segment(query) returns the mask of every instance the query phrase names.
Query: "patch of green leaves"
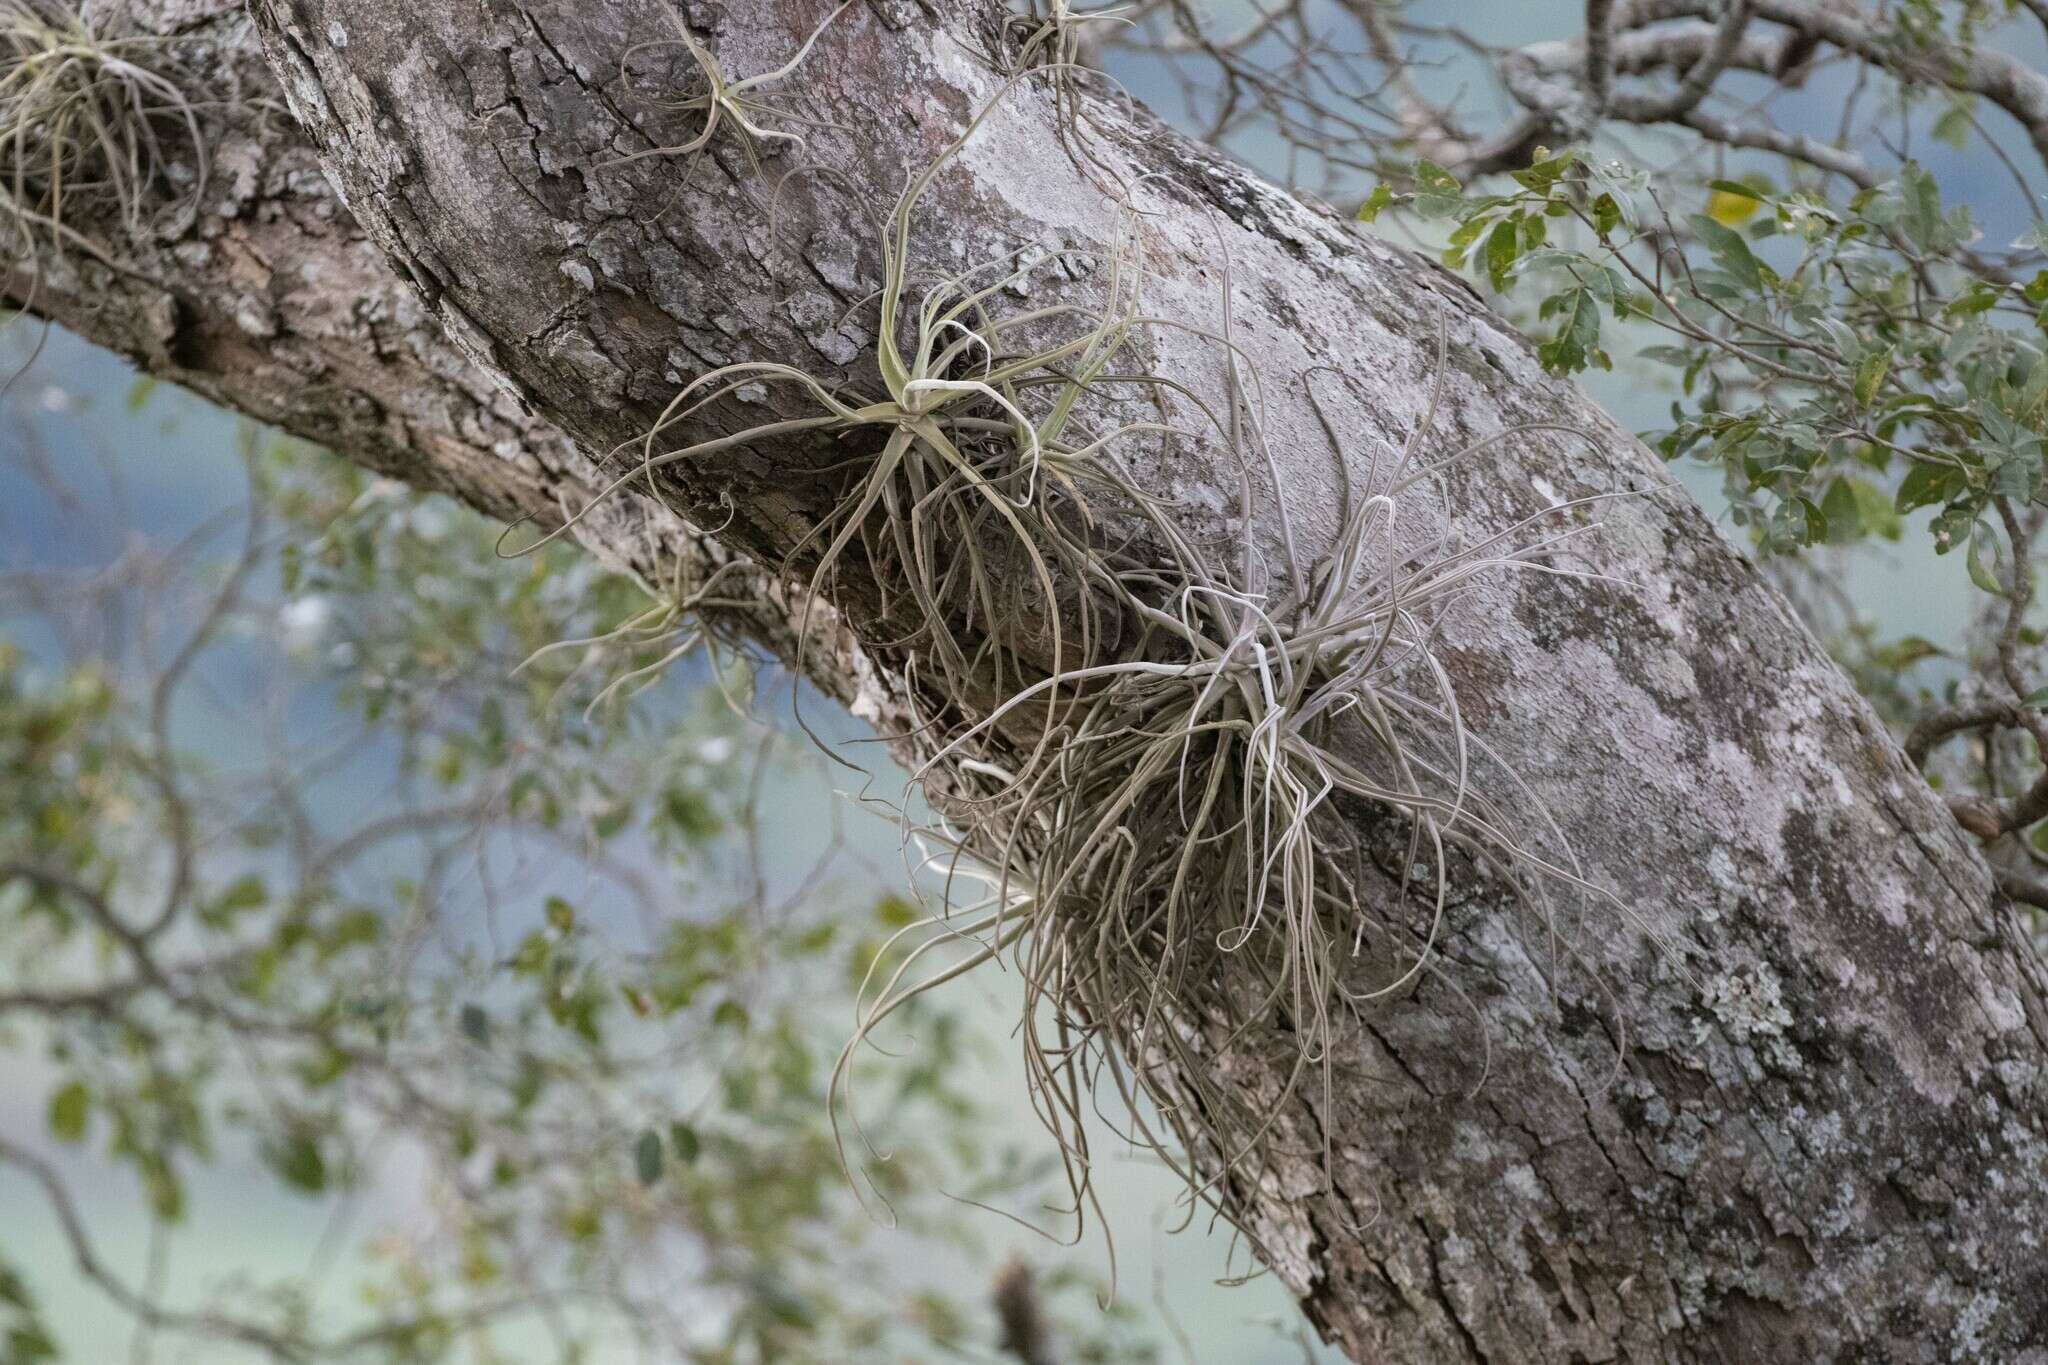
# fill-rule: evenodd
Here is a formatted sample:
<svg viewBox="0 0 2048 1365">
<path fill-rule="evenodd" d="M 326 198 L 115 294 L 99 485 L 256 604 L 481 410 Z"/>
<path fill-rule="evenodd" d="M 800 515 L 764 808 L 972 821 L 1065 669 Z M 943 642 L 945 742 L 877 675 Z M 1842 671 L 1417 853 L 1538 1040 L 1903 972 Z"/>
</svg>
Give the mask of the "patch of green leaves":
<svg viewBox="0 0 2048 1365">
<path fill-rule="evenodd" d="M 1611 367 L 1615 323 L 1648 324 L 1665 334 L 1633 354 L 1676 371 L 1681 396 L 1668 429 L 1648 435 L 1668 458 L 1702 458 L 1723 469 L 1736 520 L 1765 552 L 1901 536 L 1903 514 L 1930 507 L 1937 550 L 1968 546 L 1972 581 L 1986 592 L 2004 591 L 1987 520 L 1994 502 L 2027 503 L 2042 488 L 2048 385 L 2041 319 L 2048 319 L 2048 271 L 2020 285 L 1980 272 L 1964 249 L 1975 233 L 1966 208 L 1944 204 L 1934 177 L 1908 162 L 1893 180 L 1833 203 L 1805 191 L 1778 191 L 1760 177 L 1705 182 L 1700 210 L 1668 221 L 1634 172 L 1566 151 L 1512 174 L 1502 193 L 1439 186 L 1426 217 L 1449 221 L 1444 260 L 1482 276 L 1497 293 L 1533 297 L 1539 361 L 1556 374 Z M 1387 188 L 1370 199 L 1373 214 L 1419 203 L 1419 191 Z"/>
</svg>

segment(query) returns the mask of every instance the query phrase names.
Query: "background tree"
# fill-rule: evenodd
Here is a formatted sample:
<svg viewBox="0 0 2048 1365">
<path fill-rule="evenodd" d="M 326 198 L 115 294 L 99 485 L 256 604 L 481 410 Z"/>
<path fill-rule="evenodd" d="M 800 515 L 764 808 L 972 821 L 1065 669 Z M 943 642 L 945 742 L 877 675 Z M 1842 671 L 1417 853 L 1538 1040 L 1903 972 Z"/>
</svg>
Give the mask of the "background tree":
<svg viewBox="0 0 2048 1365">
<path fill-rule="evenodd" d="M 2041 964 L 2004 895 L 2031 895 L 2036 774 L 2031 550 L 2043 383 L 2029 281 L 2039 238 L 1988 250 L 1909 159 L 1927 100 L 1943 135 L 2038 143 L 2048 81 L 2012 54 L 2039 17 L 1965 5 L 1589 5 L 1578 37 L 1509 47 L 1363 5 L 1264 9 L 1218 31 L 1192 7 L 1136 6 L 1129 30 L 1061 7 L 1018 23 L 991 8 L 764 6 L 744 16 L 641 4 L 497 5 L 435 14 L 311 0 L 253 9 L 283 93 L 355 216 L 413 292 L 380 277 L 278 114 L 234 12 L 126 10 L 151 33 L 149 79 L 95 59 L 156 137 L 18 116 L 19 296 L 206 391 L 494 511 L 561 525 L 656 583 L 743 557 L 713 615 L 768 639 L 920 757 L 982 747 L 931 792 L 984 860 L 1076 847 L 1075 806 L 1003 806 L 1019 771 L 1090 812 L 1103 789 L 1045 761 L 1033 733 L 1108 737 L 1068 711 L 1005 705 L 1109 677 L 1224 678 L 1277 745 L 1280 695 L 1337 698 L 1308 605 L 1504 556 L 1531 522 L 1604 525 L 1527 573 L 1380 612 L 1438 700 L 1381 677 L 1421 767 L 1357 803 L 1290 798 L 1277 842 L 1252 833 L 1285 784 L 1249 783 L 1212 856 L 1265 877 L 1285 931 L 1200 950 L 1229 920 L 1160 926 L 1145 896 L 1057 899 L 1071 863 L 1025 858 L 1034 957 L 1066 1029 L 1038 1092 L 1053 1107 L 1104 1072 L 1149 1096 L 1188 1146 L 1196 1190 L 1224 1208 L 1353 1358 L 1787 1358 L 1903 1345 L 2022 1360 L 2042 1350 Z M 1985 738 L 1953 819 L 1776 597 L 1578 389 L 1547 374 L 1605 362 L 1615 321 L 1658 324 L 1691 389 L 1662 444 L 1723 463 L 1764 550 L 1875 532 L 1920 506 L 1996 603 L 1983 663 L 1932 704 L 1892 684 L 1918 646 L 1869 651 L 1871 674 L 1915 717 L 1914 760 L 1956 734 Z M 1545 343 L 1531 348 L 1425 258 L 1365 235 L 1160 126 L 1072 62 L 1132 43 L 1191 68 L 1212 138 L 1277 140 L 1326 198 L 1355 170 L 1364 211 L 1433 215 L 1494 288 L 1532 288 Z M 988 603 L 983 573 L 939 579 L 912 532 L 959 472 L 913 486 L 926 461 L 967 437 L 981 477 L 1070 476 L 1097 452 L 1071 433 L 1130 435 L 1135 451 L 1089 464 L 1100 522 L 993 525 L 1030 499 L 1003 482 L 949 547 L 1049 560 Z M 1640 126 L 1774 159 L 1768 183 L 1682 162 L 1642 181 L 1587 142 Z M 1050 312 L 980 296 L 914 342 L 858 305 L 962 297 L 968 270 L 999 260 L 1000 295 L 1051 295 Z M 1514 108 L 1488 135 L 1432 70 L 1467 53 Z M 1835 130 L 1769 122 L 1769 101 L 1838 68 Z M 1165 800 L 1100 826 L 1150 875 L 1171 829 Z M 1288 721 L 1289 772 L 1356 772 L 1368 734 L 1319 742 Z M 798 101 L 739 84 L 778 70 L 815 34 Z M 1097 975 L 1061 974 L 1104 925 L 1133 931 Z M 739 364 L 719 403 L 672 405 L 695 379 Z M 58 184 L 97 164 L 100 209 Z M 1528 915 L 1526 902 L 1560 883 L 1581 903 Z M 1096 325 L 1062 344 L 1045 329 L 1078 316 Z M 1271 688 L 1274 652 L 1307 691 Z M 1172 705 L 1119 682 L 1117 704 Z"/>
<path fill-rule="evenodd" d="M 82 1278 L 133 1326 L 137 1358 L 422 1361 L 454 1358 L 840 1360 L 872 1353 L 967 1352 L 985 1338 L 974 1284 L 878 1271 L 848 1293 L 844 1268 L 876 1230 L 844 1189 L 822 1119 L 823 1080 L 842 1028 L 820 1002 L 846 996 L 910 908 L 902 898 L 861 899 L 860 846 L 834 828 L 814 866 L 774 866 L 760 806 L 818 779 L 794 739 L 744 717 L 754 670 L 737 654 L 688 676 L 633 675 L 671 652 L 638 588 L 565 551 L 506 574 L 491 552 L 498 530 L 289 442 L 245 441 L 246 500 L 159 542 L 122 525 L 123 459 L 71 469 L 40 459 L 23 421 L 11 426 L 9 529 L 65 548 L 1 578 L 0 749 L 10 803 L 0 830 L 0 1030 L 48 1132 L 0 1132 L 9 1193 L 0 1360 L 86 1359 L 106 1330 L 41 1308 L 29 1288 L 41 1205 Z M 1033 1185 L 1044 1161 L 1002 1139 L 957 1084 L 968 1046 L 953 1015 L 926 1010 L 876 1139 L 920 1138 L 881 1174 L 905 1214 L 901 1243 L 934 1243 L 993 1278 L 984 1239 L 916 1190 L 937 1183 L 986 1198 Z M 254 1166 L 329 1220 L 319 1245 L 256 1278 L 197 1285 L 180 1257 L 228 1212 L 215 1169 Z M 1122 1314 L 1103 1324 L 1073 1269 L 1046 1282 L 1052 1308 L 1090 1305 L 1063 1335 L 1100 1359 L 1145 1359 Z M 107 1184 L 132 1192 L 152 1230 L 146 1256 L 100 1220 Z M 276 1204 L 243 1191 L 241 1227 L 253 1247 Z M 642 626 L 577 650 L 534 652 L 621 622 Z"/>
</svg>

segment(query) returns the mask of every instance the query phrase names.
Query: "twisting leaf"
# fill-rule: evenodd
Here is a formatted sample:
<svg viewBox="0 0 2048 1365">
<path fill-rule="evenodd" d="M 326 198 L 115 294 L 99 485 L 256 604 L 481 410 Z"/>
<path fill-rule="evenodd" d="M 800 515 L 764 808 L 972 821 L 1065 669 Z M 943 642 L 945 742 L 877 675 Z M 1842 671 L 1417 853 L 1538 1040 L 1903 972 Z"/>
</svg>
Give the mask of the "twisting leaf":
<svg viewBox="0 0 2048 1365">
<path fill-rule="evenodd" d="M 1855 374 L 1854 391 L 1858 404 L 1866 408 L 1872 406 L 1889 371 L 1895 348 L 1887 346 L 1863 357 L 1858 363 Z"/>
<path fill-rule="evenodd" d="M 1520 251 L 1520 239 L 1516 221 L 1504 218 L 1493 230 L 1486 243 L 1485 260 L 1489 281 L 1496 293 L 1506 288 L 1509 274 Z"/>
<path fill-rule="evenodd" d="M 1970 579 L 1983 591 L 2002 597 L 2008 595 L 2005 586 L 1999 579 L 1995 570 L 2003 558 L 1995 534 L 1988 524 L 1980 521 L 1976 525 L 1970 537 L 1966 561 Z"/>
</svg>

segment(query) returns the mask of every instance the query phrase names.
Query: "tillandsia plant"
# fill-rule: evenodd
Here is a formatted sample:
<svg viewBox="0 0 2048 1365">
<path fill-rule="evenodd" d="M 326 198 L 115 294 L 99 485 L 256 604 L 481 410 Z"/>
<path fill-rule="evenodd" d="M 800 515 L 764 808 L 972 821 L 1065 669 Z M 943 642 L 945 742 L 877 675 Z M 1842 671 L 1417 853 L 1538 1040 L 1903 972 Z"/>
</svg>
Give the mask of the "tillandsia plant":
<svg viewBox="0 0 2048 1365">
<path fill-rule="evenodd" d="M 657 685 L 673 664 L 699 650 L 705 654 L 713 680 L 734 715 L 747 716 L 750 698 L 734 692 L 727 661 L 737 662 L 743 644 L 718 627 L 723 613 L 748 606 L 744 598 L 720 594 L 727 581 L 745 571 L 741 561 L 726 561 L 694 586 L 687 581 L 688 562 L 679 557 L 669 580 L 645 609 L 600 634 L 552 641 L 534 650 L 513 670 L 516 675 L 561 652 L 578 651 L 582 657 L 556 690 L 564 691 L 588 669 L 598 669 L 616 658 L 626 662 L 586 703 L 583 714 L 587 724 L 602 710 L 628 704 L 640 693 Z"/>
<path fill-rule="evenodd" d="M 1098 604 L 1088 592 L 1061 593 L 1060 582 L 1092 582 L 1088 502 L 1091 492 L 1112 487 L 1140 506 L 1149 503 L 1110 457 L 1113 445 L 1129 436 L 1167 433 L 1159 421 L 1136 420 L 1098 430 L 1083 423 L 1079 400 L 1096 388 L 1143 391 L 1165 382 L 1119 367 L 1138 346 L 1143 265 L 1140 236 L 1129 219 L 1105 262 L 1083 251 L 1046 254 L 1026 247 L 937 278 L 913 273 L 914 231 L 921 197 L 1003 98 L 1033 73 L 1012 77 L 951 145 L 909 181 L 881 230 L 882 282 L 873 298 L 879 396 L 830 387 L 786 363 L 744 362 L 709 371 L 680 389 L 641 441 L 638 460 L 597 495 L 598 501 L 666 466 L 777 438 L 818 435 L 849 443 L 880 436 L 880 451 L 855 453 L 853 489 L 789 556 L 817 555 L 810 579 L 814 599 L 827 593 L 837 561 L 858 540 L 887 590 L 909 600 L 916 625 L 901 645 L 920 644 L 952 688 L 1005 695 L 1021 682 L 1013 658 L 1021 632 L 1048 655 L 1056 673 L 1069 656 L 1064 606 L 1078 616 L 1081 656 L 1092 655 Z M 713 403 L 762 383 L 791 386 L 818 410 L 677 448 L 662 449 L 663 437 Z M 1062 260 L 1085 267 L 1100 279 L 1098 304 L 1054 303 L 1005 311 L 999 300 L 1032 271 Z M 1027 619 L 999 583 L 1002 568 L 1027 567 L 1044 610 Z M 562 535 L 590 510 L 588 505 L 536 545 Z M 982 638 L 972 649 L 962 642 L 971 630 Z"/>
<path fill-rule="evenodd" d="M 699 157 L 709 148 L 722 127 L 729 127 L 758 176 L 763 150 L 779 146 L 801 151 L 806 137 L 781 125 L 813 129 L 830 126 L 782 107 L 768 87 L 791 76 L 803 64 L 821 35 L 853 1 L 843 0 L 810 34 L 785 64 L 738 80 L 727 77 L 712 51 L 696 38 L 681 15 L 670 9 L 677 38 L 636 43 L 620 59 L 620 83 L 630 90 L 633 83 L 629 68 L 634 55 L 680 44 L 695 63 L 706 87 L 703 91 L 677 99 L 650 99 L 655 108 L 704 114 L 704 121 L 697 134 L 680 144 L 650 148 L 623 156 L 603 164 L 618 165 L 653 157 L 684 156 L 691 158 L 683 181 L 687 183 Z"/>
<path fill-rule="evenodd" d="M 1086 147 L 1087 119 L 1076 89 L 1083 79 L 1115 86 L 1088 56 L 1096 34 L 1106 29 L 1129 24 L 1131 6 L 1120 5 L 1081 11 L 1067 0 L 1049 0 L 1042 6 L 1033 0 L 1026 13 L 1008 15 L 1003 34 L 1015 49 L 1005 56 L 1011 71 L 1018 72 L 1037 67 L 1048 70 L 1058 108 L 1060 133 L 1070 150 L 1077 151 L 1085 163 L 1103 172 L 1111 169 Z"/>
<path fill-rule="evenodd" d="M 1042 7 L 1034 1 L 1027 12 L 1007 16 L 1005 30 L 1019 41 L 1014 65 L 1019 69 L 1038 63 L 1077 66 L 1082 63 L 1085 26 L 1094 23 L 1123 21 L 1128 6 L 1113 6 L 1092 10 L 1080 10 L 1067 0 L 1048 0 Z"/>
<path fill-rule="evenodd" d="M 1455 463 L 1522 432 L 1510 430 L 1424 463 L 1441 392 L 1443 355 L 1429 409 L 1390 468 L 1372 462 L 1334 542 L 1271 594 L 1245 582 L 1249 568 L 1218 565 L 1162 517 L 1152 523 L 1167 560 L 1118 577 L 1126 613 L 1144 624 L 1113 658 L 1044 677 L 947 742 L 916 776 L 940 782 L 932 801 L 963 827 L 921 830 L 921 843 L 948 883 L 983 888 L 967 908 L 948 906 L 904 932 L 933 932 L 879 986 L 842 1058 L 836 1087 L 852 1105 L 855 1051 L 892 1011 L 983 963 L 1009 956 L 1026 984 L 1021 1029 L 1034 1101 L 1066 1160 L 1074 1213 L 1094 1202 L 1086 1095 L 1103 1081 L 1120 1093 L 1140 1143 L 1161 1153 L 1188 1179 L 1192 1200 L 1230 1213 L 1229 1180 L 1257 1181 L 1273 1161 L 1272 1106 L 1253 1107 L 1214 1080 L 1238 1047 L 1266 1048 L 1275 1019 L 1292 1021 L 1290 1089 L 1317 1077 L 1328 1090 L 1334 1021 L 1429 975 L 1442 977 L 1434 953 L 1457 867 L 1494 878 L 1535 912 L 1555 975 L 1579 966 L 1569 901 L 1625 916 L 1628 910 L 1582 875 L 1566 842 L 1506 759 L 1468 731 L 1436 641 L 1445 617 L 1484 575 L 1518 571 L 1579 575 L 1546 560 L 1591 523 L 1541 535 L 1539 521 L 1571 518 L 1599 497 L 1567 502 L 1470 546 L 1405 531 L 1398 512 Z M 1057 688 L 1070 696 L 1053 739 L 1012 766 L 998 735 L 1008 713 Z M 923 979 L 907 979 L 920 958 L 953 947 L 957 959 Z M 1361 834 L 1361 805 L 1387 814 L 1376 834 Z"/>
<path fill-rule="evenodd" d="M 133 35 L 103 38 L 80 10 L 59 0 L 0 0 L 0 208 L 15 260 L 26 260 L 42 245 L 80 248 L 98 256 L 102 249 L 65 227 L 66 201 L 84 195 L 111 195 L 130 233 L 143 231 L 149 185 L 169 175 L 176 157 L 165 133 L 180 132 L 178 151 L 192 162 L 189 203 L 195 206 L 204 192 L 209 157 L 196 110 L 175 82 L 149 65 L 151 54 L 171 39 Z"/>
</svg>

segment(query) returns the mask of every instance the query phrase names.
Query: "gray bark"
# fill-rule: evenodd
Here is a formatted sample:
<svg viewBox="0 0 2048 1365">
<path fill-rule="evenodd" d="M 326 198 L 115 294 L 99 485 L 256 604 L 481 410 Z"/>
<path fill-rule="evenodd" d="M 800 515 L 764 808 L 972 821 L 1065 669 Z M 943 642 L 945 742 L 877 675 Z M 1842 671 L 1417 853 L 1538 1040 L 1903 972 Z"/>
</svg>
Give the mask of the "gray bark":
<svg viewBox="0 0 2048 1365">
<path fill-rule="evenodd" d="M 67 208 L 66 223 L 95 248 L 42 249 L 6 263 L 5 292 L 11 300 L 129 358 L 142 369 L 423 490 L 446 493 L 493 517 L 551 528 L 601 484 L 593 464 L 557 426 L 522 404 L 468 358 L 351 216 L 321 169 L 314 146 L 290 116 L 240 0 L 88 0 L 82 11 L 105 34 L 147 33 L 167 40 L 152 56 L 204 110 L 210 167 L 194 213 L 199 163 L 162 122 L 175 175 L 149 187 L 148 233 L 132 235 L 109 202 L 81 195 Z M 799 625 L 809 630 L 813 680 L 832 696 L 883 715 L 856 641 L 826 603 L 805 611 L 806 594 L 733 555 L 657 500 L 628 489 L 576 530 L 578 540 L 614 568 L 661 587 L 728 568 L 717 616 L 726 632 L 792 656 Z"/>
<path fill-rule="evenodd" d="M 1451 622 L 1446 653 L 1470 719 L 1555 815 L 1592 879 L 1694 955 L 1686 972 L 1622 917 L 1574 925 L 1589 972 L 1550 973 L 1542 929 L 1482 878 L 1463 881 L 1438 979 L 1340 1029 L 1333 1096 L 1295 1092 L 1279 1109 L 1299 1165 L 1232 1195 L 1314 1323 L 1358 1361 L 2048 1361 L 2047 981 L 1984 863 L 1837 668 L 1644 451 L 1572 386 L 1543 375 L 1527 343 L 1430 264 L 1299 203 L 1136 112 L 1101 104 L 1099 152 L 1143 188 L 1151 312 L 1216 328 L 1227 259 L 1235 337 L 1265 379 L 1279 487 L 1258 481 L 1255 533 L 1275 547 L 1283 496 L 1302 544 L 1328 544 L 1342 478 L 1300 383 L 1320 363 L 1345 376 L 1323 394 L 1355 477 L 1414 428 L 1433 380 L 1438 319 L 1449 319 L 1445 450 L 1522 423 L 1570 424 L 1595 442 L 1532 431 L 1454 470 L 1433 516 L 1472 542 L 1566 497 L 1626 490 L 1578 559 L 1615 582 L 1504 578 Z M 353 216 L 319 186 L 297 133 L 244 107 L 223 117 L 222 180 L 195 228 L 120 247 L 137 280 L 79 259 L 51 267 L 38 306 L 168 375 L 424 486 L 446 487 L 502 515 L 579 507 L 593 482 L 583 457 L 639 437 L 683 379 L 734 360 L 784 360 L 830 381 L 873 376 L 861 322 L 838 322 L 876 283 L 869 221 L 998 88 L 985 51 L 991 10 L 874 0 L 840 17 L 797 84 L 839 131 L 814 134 L 807 159 L 839 173 L 793 181 L 771 240 L 761 183 L 734 142 L 721 140 L 686 187 L 674 160 L 598 163 L 694 134 L 696 120 L 637 101 L 617 76 L 625 48 L 671 32 L 661 0 L 502 0 L 397 6 L 386 0 L 255 0 L 271 66 Z M 660 495 L 585 525 L 585 541 L 646 573 L 671 553 L 729 554 L 776 565 L 832 507 L 845 451 L 769 443 L 666 473 Z M 1050 98 L 1029 87 L 1011 97 L 925 202 L 923 249 L 959 268 L 1021 238 L 1104 246 L 1113 209 L 1062 147 Z M 887 721 L 922 684 L 850 568 L 833 648 L 807 660 L 826 685 Z M 821 0 L 685 7 L 731 74 L 777 66 L 830 7 Z M 266 88 L 223 5 L 157 0 L 140 13 L 195 26 L 194 81 L 240 72 L 245 100 Z M 1145 475 L 1212 530 L 1237 512 L 1238 474 L 1189 451 Z M 1162 334 L 1154 365 L 1203 393 L 1223 385 L 1215 348 Z M 1285 1039 L 1227 1063 L 1249 1095 L 1280 1094 Z M 790 592 L 762 575 L 758 632 L 787 651 Z M 682 432 L 704 436 L 777 413 L 773 392 Z M 1321 1192 L 1324 1135 L 1336 1150 L 1335 1190 Z"/>
</svg>

